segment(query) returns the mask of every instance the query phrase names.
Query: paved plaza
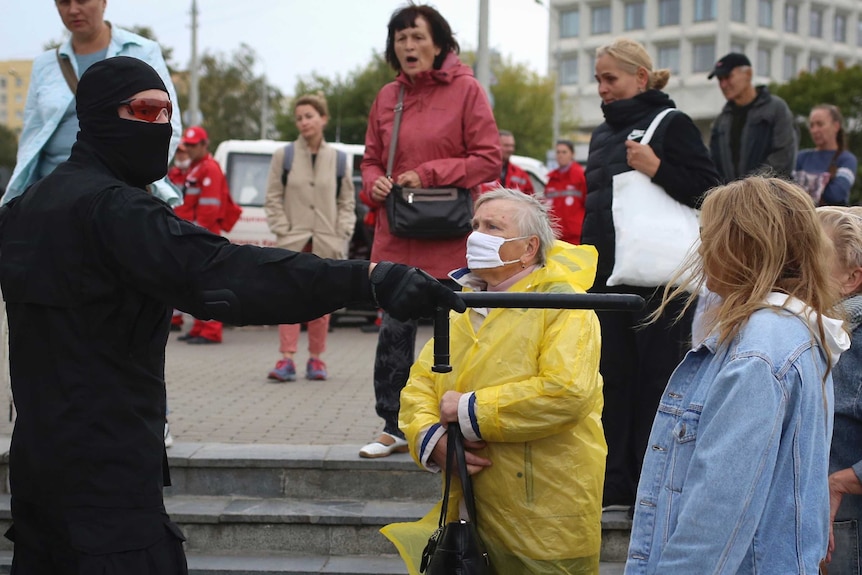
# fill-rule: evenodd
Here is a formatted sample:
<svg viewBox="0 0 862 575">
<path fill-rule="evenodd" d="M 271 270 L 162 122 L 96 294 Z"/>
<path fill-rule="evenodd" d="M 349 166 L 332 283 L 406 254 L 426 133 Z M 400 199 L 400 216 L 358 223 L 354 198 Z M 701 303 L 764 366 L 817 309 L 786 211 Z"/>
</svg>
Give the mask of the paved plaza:
<svg viewBox="0 0 862 575">
<path fill-rule="evenodd" d="M 277 326 L 225 329 L 223 344 L 196 347 L 175 340 L 179 333 L 172 333 L 166 351 L 166 374 L 171 430 L 177 442 L 257 443 L 280 444 L 363 444 L 378 436 L 383 422 L 375 413 L 372 376 L 377 334 L 362 332 L 358 326 L 336 327 L 330 332 L 324 357 L 330 375 L 327 381 L 309 381 L 304 378 L 307 358 L 307 333 L 301 334 L 296 361 L 298 376 L 296 382 L 282 383 L 268 381 L 266 375 L 280 357 Z M 417 341 L 418 350 L 432 336 L 432 326 L 420 326 Z"/>
</svg>

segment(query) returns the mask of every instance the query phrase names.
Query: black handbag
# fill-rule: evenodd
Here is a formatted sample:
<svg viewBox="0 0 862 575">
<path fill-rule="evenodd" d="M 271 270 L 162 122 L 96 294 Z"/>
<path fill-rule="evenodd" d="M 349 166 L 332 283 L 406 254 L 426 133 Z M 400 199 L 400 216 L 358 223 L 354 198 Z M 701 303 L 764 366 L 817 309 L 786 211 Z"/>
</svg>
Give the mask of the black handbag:
<svg viewBox="0 0 862 575">
<path fill-rule="evenodd" d="M 453 187 L 441 188 L 406 188 L 395 184 L 386 200 L 387 217 L 391 234 L 398 237 L 422 239 L 451 239 L 465 236 L 472 231 L 473 203 L 470 189 Z M 391 180 L 394 158 L 403 109 L 404 86 L 400 89 L 398 102 L 395 108 L 395 116 L 391 146 L 389 152 L 386 177 Z"/>
<path fill-rule="evenodd" d="M 448 443 L 445 486 L 438 529 L 432 535 L 423 553 L 419 572 L 429 575 L 487 575 L 491 574 L 489 556 L 478 534 L 476 526 L 476 512 L 471 480 L 467 470 L 462 434 L 457 422 L 448 425 Z M 467 510 L 468 520 L 445 523 L 452 476 L 456 465 L 462 487 L 463 495 Z"/>
</svg>

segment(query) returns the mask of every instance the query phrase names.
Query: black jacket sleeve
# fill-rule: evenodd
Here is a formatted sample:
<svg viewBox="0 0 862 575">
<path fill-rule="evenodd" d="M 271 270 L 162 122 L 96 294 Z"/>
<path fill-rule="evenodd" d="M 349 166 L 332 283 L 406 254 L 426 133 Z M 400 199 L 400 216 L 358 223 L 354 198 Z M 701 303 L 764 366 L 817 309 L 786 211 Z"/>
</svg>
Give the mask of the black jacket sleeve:
<svg viewBox="0 0 862 575">
<path fill-rule="evenodd" d="M 89 210 L 94 250 L 123 282 L 169 305 L 203 319 L 216 319 L 237 325 L 294 323 L 310 320 L 345 306 L 351 302 L 372 300 L 368 271 L 369 262 L 321 259 L 314 255 L 273 248 L 231 244 L 226 239 L 177 217 L 167 205 L 138 190 L 123 188 L 96 194 Z"/>
<path fill-rule="evenodd" d="M 699 131 L 691 119 L 685 113 L 672 113 L 664 136 L 660 167 L 651 181 L 663 188 L 672 197 L 681 203 L 693 207 L 698 207 L 706 191 L 720 184 L 720 179 Z"/>
</svg>

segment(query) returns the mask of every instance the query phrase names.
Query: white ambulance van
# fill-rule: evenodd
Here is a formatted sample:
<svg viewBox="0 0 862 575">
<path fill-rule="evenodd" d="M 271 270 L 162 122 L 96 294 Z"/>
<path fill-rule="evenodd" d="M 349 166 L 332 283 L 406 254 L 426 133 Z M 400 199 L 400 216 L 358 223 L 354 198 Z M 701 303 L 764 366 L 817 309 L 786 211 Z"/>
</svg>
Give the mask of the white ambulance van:
<svg viewBox="0 0 862 575">
<path fill-rule="evenodd" d="M 274 246 L 275 238 L 268 228 L 263 207 L 270 164 L 272 154 L 288 143 L 283 141 L 265 140 L 226 140 L 219 145 L 214 155 L 225 175 L 234 201 L 243 208 L 242 216 L 227 237 L 234 243 Z M 360 165 L 364 151 L 364 145 L 354 144 L 328 143 L 347 154 L 347 174 L 351 174 L 356 192 L 357 226 L 351 244 L 351 257 L 367 257 L 370 250 L 371 230 L 366 230 L 362 224 L 367 208 L 358 199 L 361 183 Z M 542 162 L 534 158 L 513 155 L 511 161 L 529 173 L 537 196 L 543 197 L 548 171 Z"/>
</svg>

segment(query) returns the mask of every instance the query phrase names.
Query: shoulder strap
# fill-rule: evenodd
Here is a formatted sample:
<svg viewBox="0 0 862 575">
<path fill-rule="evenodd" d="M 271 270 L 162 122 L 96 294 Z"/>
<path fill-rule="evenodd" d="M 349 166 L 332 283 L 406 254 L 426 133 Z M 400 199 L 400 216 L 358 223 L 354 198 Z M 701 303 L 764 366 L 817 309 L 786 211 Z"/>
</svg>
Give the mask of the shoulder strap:
<svg viewBox="0 0 862 575">
<path fill-rule="evenodd" d="M 437 524 L 442 528 L 445 524 L 452 478 L 453 474 L 457 474 L 462 486 L 462 493 L 469 521 L 476 523 L 476 516 L 475 501 L 472 489 L 472 482 L 467 470 L 466 459 L 462 435 L 458 421 L 448 424 L 447 431 L 447 460 L 445 474 L 445 485 L 440 517 Z"/>
<path fill-rule="evenodd" d="M 294 148 L 292 143 L 288 143 L 284 148 L 283 171 L 281 179 L 283 186 L 286 186 L 287 182 L 288 175 L 292 167 L 292 163 L 294 158 Z"/>
<path fill-rule="evenodd" d="M 671 113 L 677 110 L 674 108 L 666 108 L 659 113 L 652 121 L 640 141 L 641 144 L 648 144 L 652 137 L 664 118 Z"/>
<path fill-rule="evenodd" d="M 59 50 L 58 46 L 55 51 L 59 66 L 63 76 L 71 92 L 75 95 L 77 90 L 78 80 L 71 62 L 69 59 L 61 56 Z"/>
<path fill-rule="evenodd" d="M 342 184 L 343 179 L 346 174 L 347 155 L 344 151 L 338 150 L 336 152 L 337 156 L 336 169 L 337 182 L 336 197 L 340 197 L 341 190 Z"/>
<path fill-rule="evenodd" d="M 390 144 L 387 167 L 386 176 L 387 178 L 391 179 L 394 159 L 403 108 L 404 91 L 405 91 L 404 85 L 401 85 L 400 88 L 398 100 L 394 110 L 395 114 L 393 130 Z"/>
</svg>

